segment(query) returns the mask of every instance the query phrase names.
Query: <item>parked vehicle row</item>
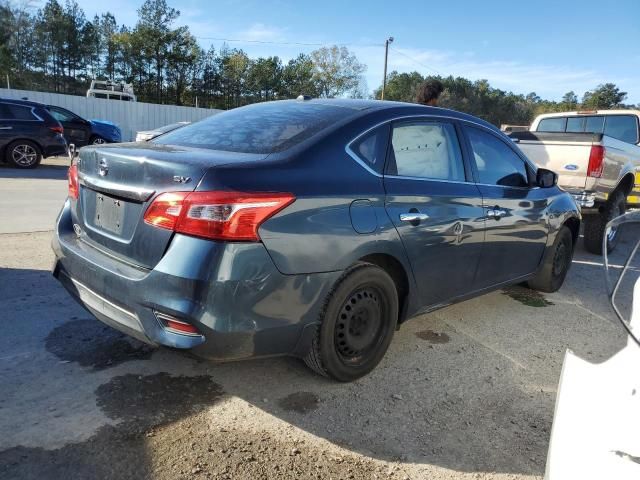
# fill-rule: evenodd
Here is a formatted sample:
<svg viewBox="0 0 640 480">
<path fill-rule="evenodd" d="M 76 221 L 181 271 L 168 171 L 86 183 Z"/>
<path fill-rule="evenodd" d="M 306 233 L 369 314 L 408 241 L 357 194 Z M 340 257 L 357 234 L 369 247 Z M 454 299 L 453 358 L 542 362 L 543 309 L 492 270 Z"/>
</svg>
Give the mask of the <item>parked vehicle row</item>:
<svg viewBox="0 0 640 480">
<path fill-rule="evenodd" d="M 610 110 L 556 113 L 541 115 L 536 118 L 528 132 L 515 132 L 511 134 L 525 154 L 539 166 L 558 172 L 560 186 L 571 193 L 582 208 L 585 246 L 589 252 L 598 254 L 602 253 L 603 238 L 607 222 L 624 213 L 627 207 L 640 207 L 640 110 Z M 609 231 L 608 248 L 613 249 L 617 245 L 616 228 Z"/>
<path fill-rule="evenodd" d="M 147 343 L 185 349 L 207 358 L 230 359 L 277 355 L 299 356 L 316 372 L 346 382 L 367 374 L 381 361 L 399 324 L 416 315 L 514 283 L 528 282 L 529 287 L 549 292 L 561 287 L 569 268 L 580 225 L 580 213 L 572 197 L 557 187 L 557 175 L 530 162 L 510 139 L 493 126 L 477 118 L 445 109 L 390 102 L 306 99 L 263 103 L 231 110 L 165 134 L 149 142 L 93 146 L 82 149 L 77 163 L 69 168 L 69 195 L 57 221 L 53 247 L 57 258 L 53 274 L 79 302 L 103 322 Z"/>
<path fill-rule="evenodd" d="M 60 107 L 23 100 L 0 99 L 0 160 L 18 168 L 36 168 L 43 158 L 66 154 L 68 143 L 81 147 L 90 144 L 118 143 L 122 140 L 120 128 L 111 122 L 95 120 L 86 120 L 70 111 Z"/>
</svg>

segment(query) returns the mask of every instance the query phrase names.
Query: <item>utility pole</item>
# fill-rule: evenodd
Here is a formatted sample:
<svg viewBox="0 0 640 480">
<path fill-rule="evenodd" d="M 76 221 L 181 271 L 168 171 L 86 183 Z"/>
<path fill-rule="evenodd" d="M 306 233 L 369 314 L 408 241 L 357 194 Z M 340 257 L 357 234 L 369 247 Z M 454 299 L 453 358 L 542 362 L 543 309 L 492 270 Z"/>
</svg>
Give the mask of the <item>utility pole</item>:
<svg viewBox="0 0 640 480">
<path fill-rule="evenodd" d="M 387 68 L 388 54 L 389 44 L 393 42 L 394 38 L 393 37 L 389 37 L 385 42 L 385 50 L 384 71 L 383 86 L 381 96 L 381 100 L 384 100 L 385 91 L 386 87 L 387 73 Z"/>
<path fill-rule="evenodd" d="M 6 77 L 7 85 L 7 89 L 10 89 L 10 86 L 9 75 L 7 72 Z"/>
</svg>

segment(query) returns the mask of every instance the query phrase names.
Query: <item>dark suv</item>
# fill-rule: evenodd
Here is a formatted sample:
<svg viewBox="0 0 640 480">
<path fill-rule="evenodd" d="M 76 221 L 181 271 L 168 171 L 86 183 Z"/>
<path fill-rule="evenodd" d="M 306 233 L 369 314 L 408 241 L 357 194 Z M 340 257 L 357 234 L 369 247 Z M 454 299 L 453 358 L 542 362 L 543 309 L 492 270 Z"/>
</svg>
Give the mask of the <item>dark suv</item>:
<svg viewBox="0 0 640 480">
<path fill-rule="evenodd" d="M 67 152 L 67 145 L 63 135 L 63 127 L 41 104 L 22 100 L 0 99 L 0 160 L 18 168 L 34 168 L 46 157 L 64 154 Z"/>
</svg>

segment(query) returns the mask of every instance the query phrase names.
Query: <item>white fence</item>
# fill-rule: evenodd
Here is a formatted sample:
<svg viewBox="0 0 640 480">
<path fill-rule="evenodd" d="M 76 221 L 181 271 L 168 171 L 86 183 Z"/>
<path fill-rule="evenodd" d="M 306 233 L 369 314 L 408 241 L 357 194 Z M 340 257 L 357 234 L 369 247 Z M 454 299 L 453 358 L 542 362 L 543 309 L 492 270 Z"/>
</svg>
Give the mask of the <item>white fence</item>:
<svg viewBox="0 0 640 480">
<path fill-rule="evenodd" d="M 62 107 L 67 109 L 86 119 L 106 120 L 117 124 L 122 130 L 123 141 L 133 141 L 137 131 L 153 129 L 165 125 L 181 121 L 196 121 L 220 112 L 221 110 L 179 106 L 153 104 L 137 102 L 128 102 L 51 93 L 0 88 L 0 98 L 24 99 Z"/>
</svg>

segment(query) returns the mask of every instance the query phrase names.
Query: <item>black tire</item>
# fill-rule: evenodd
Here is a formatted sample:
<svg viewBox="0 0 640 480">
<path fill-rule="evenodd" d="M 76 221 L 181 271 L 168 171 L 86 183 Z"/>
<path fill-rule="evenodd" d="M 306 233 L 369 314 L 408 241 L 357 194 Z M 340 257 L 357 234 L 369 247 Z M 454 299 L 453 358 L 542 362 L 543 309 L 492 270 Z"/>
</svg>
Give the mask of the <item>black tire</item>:
<svg viewBox="0 0 640 480">
<path fill-rule="evenodd" d="M 32 169 L 37 167 L 42 161 L 42 154 L 39 146 L 34 142 L 27 140 L 18 140 L 13 142 L 6 148 L 5 155 L 5 159 L 7 163 L 16 168 L 23 169 Z"/>
<path fill-rule="evenodd" d="M 104 138 L 98 135 L 92 135 L 89 141 L 90 146 L 91 145 L 100 145 L 108 143 Z"/>
<path fill-rule="evenodd" d="M 320 323 L 310 350 L 304 360 L 307 365 L 318 374 L 343 382 L 353 381 L 367 374 L 374 369 L 384 356 L 392 339 L 397 324 L 399 307 L 397 290 L 394 281 L 384 270 L 372 264 L 360 263 L 348 269 L 337 282 L 328 296 L 320 316 Z"/>
<path fill-rule="evenodd" d="M 573 237 L 570 229 L 566 226 L 562 226 L 558 232 L 553 245 L 546 253 L 541 268 L 535 277 L 527 282 L 530 288 L 536 290 L 548 293 L 556 292 L 563 284 L 572 262 L 573 254 Z"/>
<path fill-rule="evenodd" d="M 584 243 L 587 251 L 594 254 L 601 255 L 604 237 L 607 223 L 614 218 L 625 213 L 626 209 L 626 200 L 624 194 L 619 191 L 615 191 L 610 197 L 604 206 L 602 212 L 597 215 L 585 215 L 584 220 Z M 617 229 L 608 241 L 608 253 L 612 252 L 617 244 L 618 238 Z"/>
</svg>

